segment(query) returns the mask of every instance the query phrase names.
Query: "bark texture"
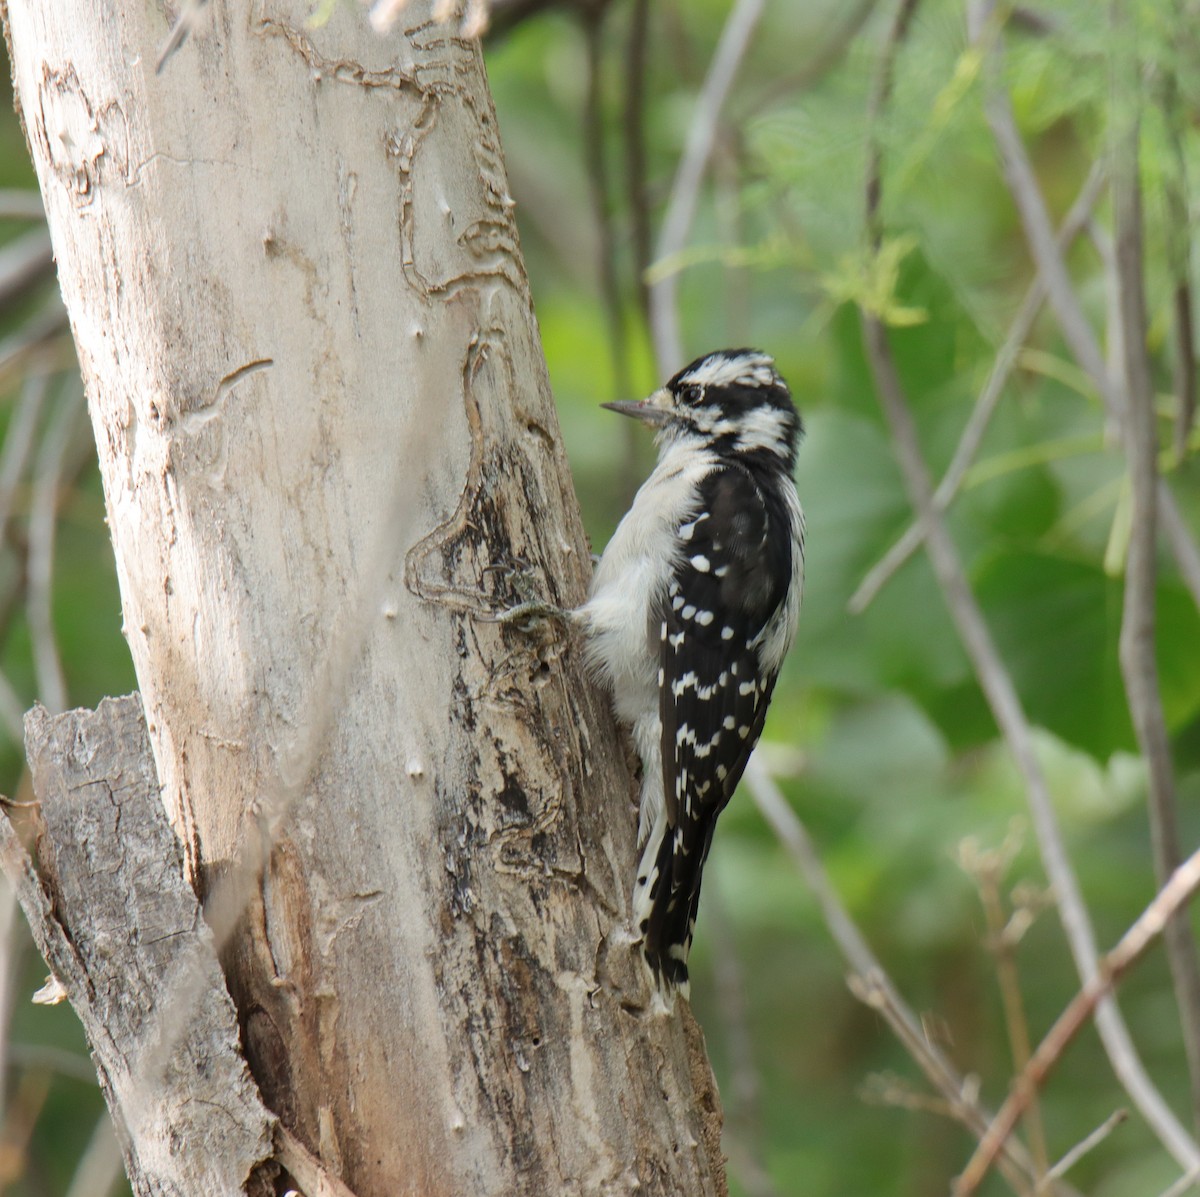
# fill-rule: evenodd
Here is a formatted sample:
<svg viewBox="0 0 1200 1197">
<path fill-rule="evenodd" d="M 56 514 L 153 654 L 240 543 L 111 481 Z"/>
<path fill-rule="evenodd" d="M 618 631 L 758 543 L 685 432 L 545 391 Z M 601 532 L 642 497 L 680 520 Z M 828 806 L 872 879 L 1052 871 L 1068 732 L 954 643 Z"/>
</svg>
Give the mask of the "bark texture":
<svg viewBox="0 0 1200 1197">
<path fill-rule="evenodd" d="M 113 0 L 6 0 L 16 88 L 44 197 L 97 439 L 124 613 L 164 800 L 215 925 L 251 1068 L 269 1107 L 356 1195 L 704 1193 L 723 1191 L 718 1102 L 694 1022 L 645 1014 L 642 983 L 621 933 L 634 858 L 629 769 L 606 701 L 587 681 L 569 645 L 480 623 L 476 616 L 515 599 L 512 580 L 567 606 L 582 600 L 589 562 L 546 378 L 479 48 L 410 4 L 402 35 L 375 39 L 356 5 L 337 5 L 327 26 L 308 25 L 309 0 L 211 0 L 197 29 L 160 75 L 152 67 L 174 6 Z"/>
<path fill-rule="evenodd" d="M 26 717 L 26 750 L 40 804 L 32 818 L 39 853 L 36 869 L 8 821 L 0 818 L 0 862 L 15 888 L 39 947 L 83 1023 L 104 1093 L 118 1130 L 131 1182 L 138 1197 L 178 1197 L 240 1193 L 259 1166 L 272 1160 L 274 1119 L 264 1107 L 240 1052 L 237 1021 L 196 896 L 184 877 L 182 852 L 161 803 L 138 697 L 104 701 L 97 712 L 75 711 L 52 719 L 40 706 Z"/>
</svg>

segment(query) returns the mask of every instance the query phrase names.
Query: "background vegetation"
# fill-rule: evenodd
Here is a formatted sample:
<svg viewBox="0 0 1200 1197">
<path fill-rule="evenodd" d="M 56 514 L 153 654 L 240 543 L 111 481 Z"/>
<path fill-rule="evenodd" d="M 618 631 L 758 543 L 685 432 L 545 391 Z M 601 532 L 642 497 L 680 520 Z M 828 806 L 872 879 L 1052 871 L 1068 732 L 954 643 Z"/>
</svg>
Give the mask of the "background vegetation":
<svg viewBox="0 0 1200 1197">
<path fill-rule="evenodd" d="M 811 834 L 841 899 L 935 1042 L 994 1109 L 1006 1096 L 1023 1025 L 1035 1044 L 1079 987 L 1029 820 L 1026 791 L 922 550 L 894 571 L 868 602 L 853 601 L 865 577 L 914 519 L 863 342 L 859 308 L 883 319 L 933 477 L 943 475 L 1037 271 L 987 116 L 986 95 L 1006 92 L 1052 218 L 1060 223 L 1097 168 L 1112 176 L 1113 61 L 1135 51 L 1143 96 L 1140 167 L 1150 354 L 1160 466 L 1193 537 L 1200 524 L 1198 440 L 1181 405 L 1193 337 L 1178 296 L 1193 275 L 1191 191 L 1200 170 L 1200 14 L 1191 0 L 1130 0 L 1124 31 L 1114 35 L 1107 6 L 1080 0 L 1002 8 L 974 41 L 960 0 L 923 0 L 899 43 L 892 0 L 779 0 L 765 6 L 722 112 L 685 248 L 663 260 L 655 249 L 676 170 L 731 4 L 726 0 L 592 0 L 556 4 L 496 1 L 487 57 L 539 320 L 584 517 L 599 551 L 654 455 L 649 439 L 596 407 L 607 399 L 641 396 L 659 383 L 643 282 L 676 274 L 685 352 L 750 343 L 772 351 L 795 393 L 809 431 L 797 472 L 809 533 L 802 631 L 776 695 L 761 755 Z M 1145 766 L 1130 716 L 1118 654 L 1129 547 L 1139 536 L 1125 442 L 1094 377 L 1048 307 L 1031 326 L 946 518 L 968 578 L 1030 721 L 1061 828 L 1102 947 L 1113 944 L 1156 893 Z M 694 957 L 693 1001 L 722 1086 L 734 1193 L 891 1196 L 945 1193 L 975 1145 L 879 1015 L 854 997 L 820 912 L 789 855 L 744 788 L 718 832 Z M 0 530 L 0 790 L 27 799 L 15 717 L 33 701 L 82 706 L 133 688 L 95 461 L 20 130 L 9 103 L 0 104 Z M 82 1195 L 80 1164 L 103 1108 L 70 1010 L 28 1003 L 45 975 L 5 897 L 0 991 L 7 995 L 0 1189 L 23 1195 Z M 1156 577 L 1157 662 L 1184 852 L 1200 841 L 1200 623 L 1196 599 L 1164 547 Z M 1120 1002 L 1149 1073 L 1187 1127 L 1196 1123 L 1170 971 L 1159 948 L 1122 982 Z M 1090 1027 L 1068 1051 L 1040 1099 L 1047 1159 L 1055 1160 L 1130 1102 Z M 1075 293 L 1118 386 L 1123 386 L 1119 273 L 1109 189 L 1096 186 L 1093 213 L 1066 256 Z M 1075 1190 L 1114 1197 L 1167 1191 L 1181 1171 L 1135 1111 L 1069 1172 Z M 872 139 L 882 147 L 883 248 L 870 254 L 864 184 Z M 880 61 L 894 47 L 894 93 L 871 121 Z M 1010 1191 L 998 1174 L 981 1191 Z"/>
</svg>

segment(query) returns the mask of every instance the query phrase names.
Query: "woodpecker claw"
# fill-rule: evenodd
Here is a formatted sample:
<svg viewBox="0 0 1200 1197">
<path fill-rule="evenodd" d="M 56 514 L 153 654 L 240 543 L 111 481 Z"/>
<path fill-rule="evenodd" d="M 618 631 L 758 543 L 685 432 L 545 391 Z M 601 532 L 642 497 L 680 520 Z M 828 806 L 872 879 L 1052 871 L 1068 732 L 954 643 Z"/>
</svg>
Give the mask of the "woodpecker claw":
<svg viewBox="0 0 1200 1197">
<path fill-rule="evenodd" d="M 529 600 L 498 612 L 478 617 L 481 622 L 492 623 L 515 627 L 524 632 L 531 632 L 547 622 L 560 622 L 567 625 L 571 623 L 574 612 L 540 600 Z"/>
</svg>

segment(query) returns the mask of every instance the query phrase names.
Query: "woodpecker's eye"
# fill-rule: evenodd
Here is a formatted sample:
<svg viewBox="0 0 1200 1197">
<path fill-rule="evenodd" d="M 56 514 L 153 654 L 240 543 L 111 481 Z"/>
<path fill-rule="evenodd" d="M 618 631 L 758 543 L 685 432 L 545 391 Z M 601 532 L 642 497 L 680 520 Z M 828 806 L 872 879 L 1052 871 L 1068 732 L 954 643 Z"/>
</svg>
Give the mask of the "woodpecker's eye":
<svg viewBox="0 0 1200 1197">
<path fill-rule="evenodd" d="M 690 406 L 695 406 L 699 404 L 703 396 L 703 388 L 695 384 L 688 384 L 683 387 L 680 393 L 680 401 Z"/>
</svg>

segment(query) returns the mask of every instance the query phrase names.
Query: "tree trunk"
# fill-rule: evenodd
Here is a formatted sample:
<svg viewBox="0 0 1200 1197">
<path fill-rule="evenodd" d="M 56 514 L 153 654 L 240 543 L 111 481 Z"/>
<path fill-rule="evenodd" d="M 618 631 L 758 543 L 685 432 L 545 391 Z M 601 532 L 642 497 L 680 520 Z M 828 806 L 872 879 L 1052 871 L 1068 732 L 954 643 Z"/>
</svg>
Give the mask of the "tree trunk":
<svg viewBox="0 0 1200 1197">
<path fill-rule="evenodd" d="M 513 600 L 515 575 L 552 602 L 581 601 L 589 563 L 542 361 L 479 46 L 430 20 L 426 2 L 406 7 L 407 32 L 377 40 L 354 5 L 337 5 L 327 26 L 307 25 L 308 0 L 211 1 L 191 37 L 157 75 L 152 67 L 170 22 L 159 6 L 103 0 L 7 0 L 6 23 L 17 93 L 44 197 L 97 440 L 125 617 L 164 801 L 217 933 L 250 1067 L 269 1108 L 358 1195 L 704 1193 L 723 1191 L 717 1099 L 694 1022 L 651 1016 L 623 929 L 634 859 L 630 773 L 608 706 L 561 637 L 530 638 L 476 618 Z"/>
</svg>

